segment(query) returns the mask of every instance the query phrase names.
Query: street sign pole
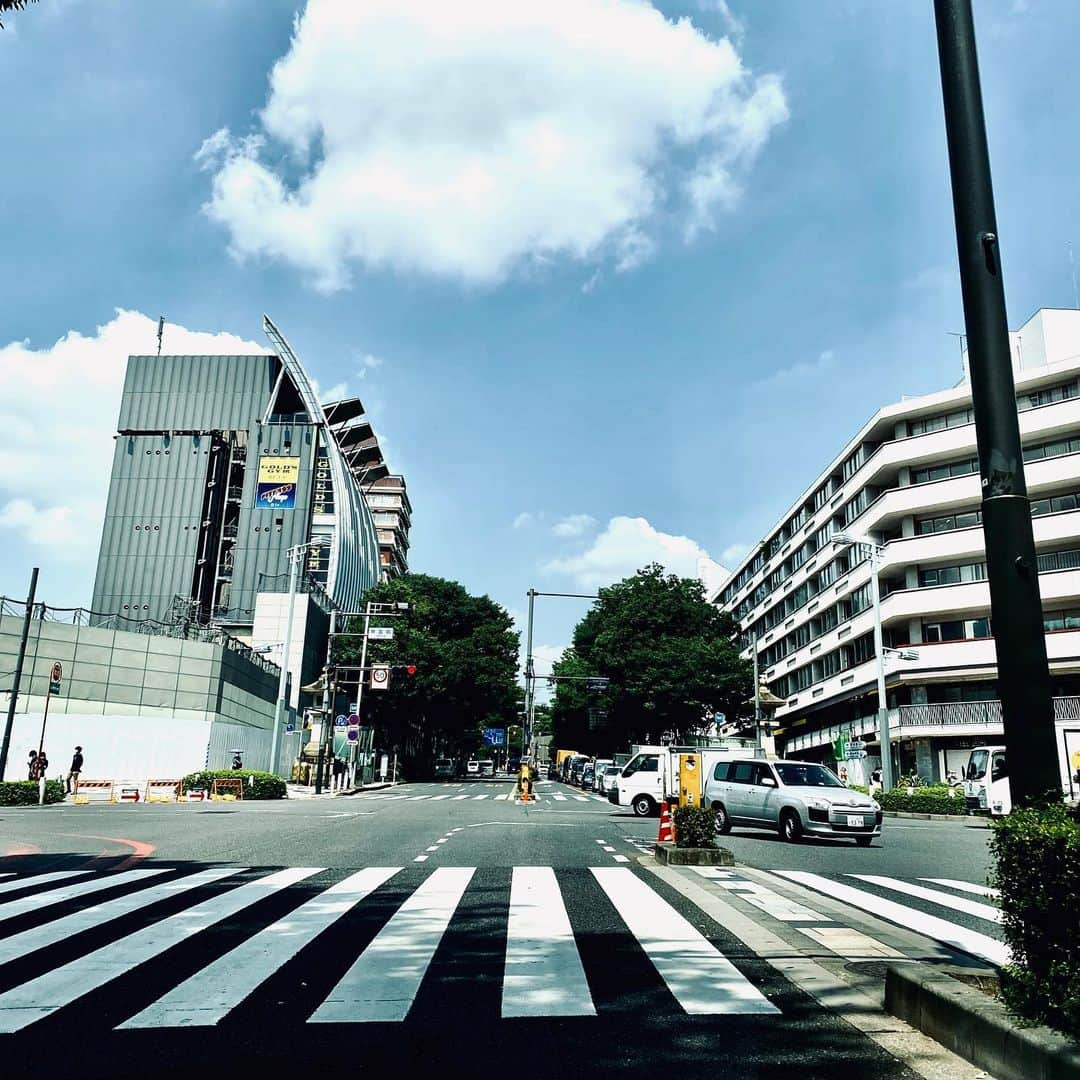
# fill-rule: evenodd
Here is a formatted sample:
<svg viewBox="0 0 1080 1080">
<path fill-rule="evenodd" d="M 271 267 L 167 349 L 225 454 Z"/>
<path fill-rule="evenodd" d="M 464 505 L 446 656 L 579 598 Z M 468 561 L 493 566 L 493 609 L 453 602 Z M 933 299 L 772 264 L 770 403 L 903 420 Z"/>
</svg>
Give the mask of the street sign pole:
<svg viewBox="0 0 1080 1080">
<path fill-rule="evenodd" d="M 29 630 L 35 603 L 35 595 L 39 572 L 39 567 L 33 567 L 32 572 L 18 654 L 9 695 L 8 710 L 0 750 L 0 781 L 4 779 L 13 725 L 27 645 Z"/>
<path fill-rule="evenodd" d="M 1062 797 L 1051 689 L 1030 506 L 1025 480 L 1002 275 L 1002 268 L 978 66 L 971 0 L 935 0 L 935 13 L 973 405 L 983 495 L 982 512 L 998 681 L 1014 806 L 1051 793 Z"/>
<path fill-rule="evenodd" d="M 43 712 L 43 718 L 40 737 L 37 760 L 39 764 L 43 751 L 49 706 L 52 695 L 60 693 L 63 670 L 60 662 L 54 662 L 51 669 L 49 687 L 48 685 Z M 39 782 L 39 804 L 44 802 L 44 783 L 46 778 L 43 772 L 39 772 L 38 776 Z"/>
</svg>

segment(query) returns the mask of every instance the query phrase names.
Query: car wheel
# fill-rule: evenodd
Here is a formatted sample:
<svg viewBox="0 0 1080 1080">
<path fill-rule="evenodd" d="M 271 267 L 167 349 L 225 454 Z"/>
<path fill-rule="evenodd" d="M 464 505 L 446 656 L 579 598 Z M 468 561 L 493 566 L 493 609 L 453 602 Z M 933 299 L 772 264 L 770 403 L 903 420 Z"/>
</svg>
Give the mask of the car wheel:
<svg viewBox="0 0 1080 1080">
<path fill-rule="evenodd" d="M 715 830 L 718 835 L 726 835 L 730 833 L 732 826 L 731 820 L 725 807 L 721 803 L 717 803 L 713 808 L 715 812 Z"/>
<path fill-rule="evenodd" d="M 652 799 L 647 795 L 639 795 L 633 800 L 632 807 L 636 816 L 649 816 L 653 814 L 655 810 L 655 805 Z"/>
<path fill-rule="evenodd" d="M 803 832 L 801 822 L 796 812 L 787 809 L 782 815 L 780 821 L 780 834 L 784 840 L 790 843 L 797 843 L 801 840 Z"/>
<path fill-rule="evenodd" d="M 870 847 L 872 843 L 873 837 L 871 836 L 857 836 L 855 839 L 856 844 L 861 847 Z"/>
</svg>

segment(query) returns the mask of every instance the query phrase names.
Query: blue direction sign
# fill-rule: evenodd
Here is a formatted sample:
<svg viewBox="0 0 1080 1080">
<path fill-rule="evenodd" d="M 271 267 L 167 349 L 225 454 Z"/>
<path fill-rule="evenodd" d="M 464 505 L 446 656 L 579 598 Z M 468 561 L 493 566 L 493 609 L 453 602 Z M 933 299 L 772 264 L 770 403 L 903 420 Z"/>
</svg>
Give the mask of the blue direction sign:
<svg viewBox="0 0 1080 1080">
<path fill-rule="evenodd" d="M 347 724 L 347 720 L 346 716 L 342 715 L 338 715 L 335 719 L 335 727 L 345 727 Z"/>
<path fill-rule="evenodd" d="M 494 746 L 501 746 L 505 745 L 505 729 L 491 728 L 484 728 L 482 731 L 483 742 L 487 745 Z"/>
</svg>

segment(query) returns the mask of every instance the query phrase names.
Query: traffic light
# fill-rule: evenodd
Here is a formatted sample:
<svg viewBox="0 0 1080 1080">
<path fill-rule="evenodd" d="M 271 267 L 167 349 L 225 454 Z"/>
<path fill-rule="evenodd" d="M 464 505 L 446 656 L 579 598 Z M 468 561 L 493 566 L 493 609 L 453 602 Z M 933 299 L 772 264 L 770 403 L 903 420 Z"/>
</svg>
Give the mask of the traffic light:
<svg viewBox="0 0 1080 1080">
<path fill-rule="evenodd" d="M 406 666 L 406 672 L 409 677 L 414 676 L 416 672 L 416 665 L 410 664 Z"/>
</svg>

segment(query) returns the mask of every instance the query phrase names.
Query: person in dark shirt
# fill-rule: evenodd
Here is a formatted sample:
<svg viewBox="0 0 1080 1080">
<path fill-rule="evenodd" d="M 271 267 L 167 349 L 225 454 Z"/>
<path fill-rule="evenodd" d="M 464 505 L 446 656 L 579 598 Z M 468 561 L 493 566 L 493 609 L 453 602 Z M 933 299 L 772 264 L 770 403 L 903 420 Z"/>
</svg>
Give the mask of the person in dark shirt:
<svg viewBox="0 0 1080 1080">
<path fill-rule="evenodd" d="M 43 749 L 38 755 L 36 761 L 36 767 L 34 779 L 46 778 L 49 762 L 46 754 Z"/>
<path fill-rule="evenodd" d="M 33 780 L 37 779 L 37 752 L 32 749 L 29 753 L 29 759 L 27 764 L 28 772 L 28 780 Z"/>
<path fill-rule="evenodd" d="M 73 790 L 77 790 L 79 777 L 82 770 L 84 760 L 81 746 L 76 746 L 71 765 L 67 778 L 66 787 L 67 793 L 72 793 Z"/>
</svg>

